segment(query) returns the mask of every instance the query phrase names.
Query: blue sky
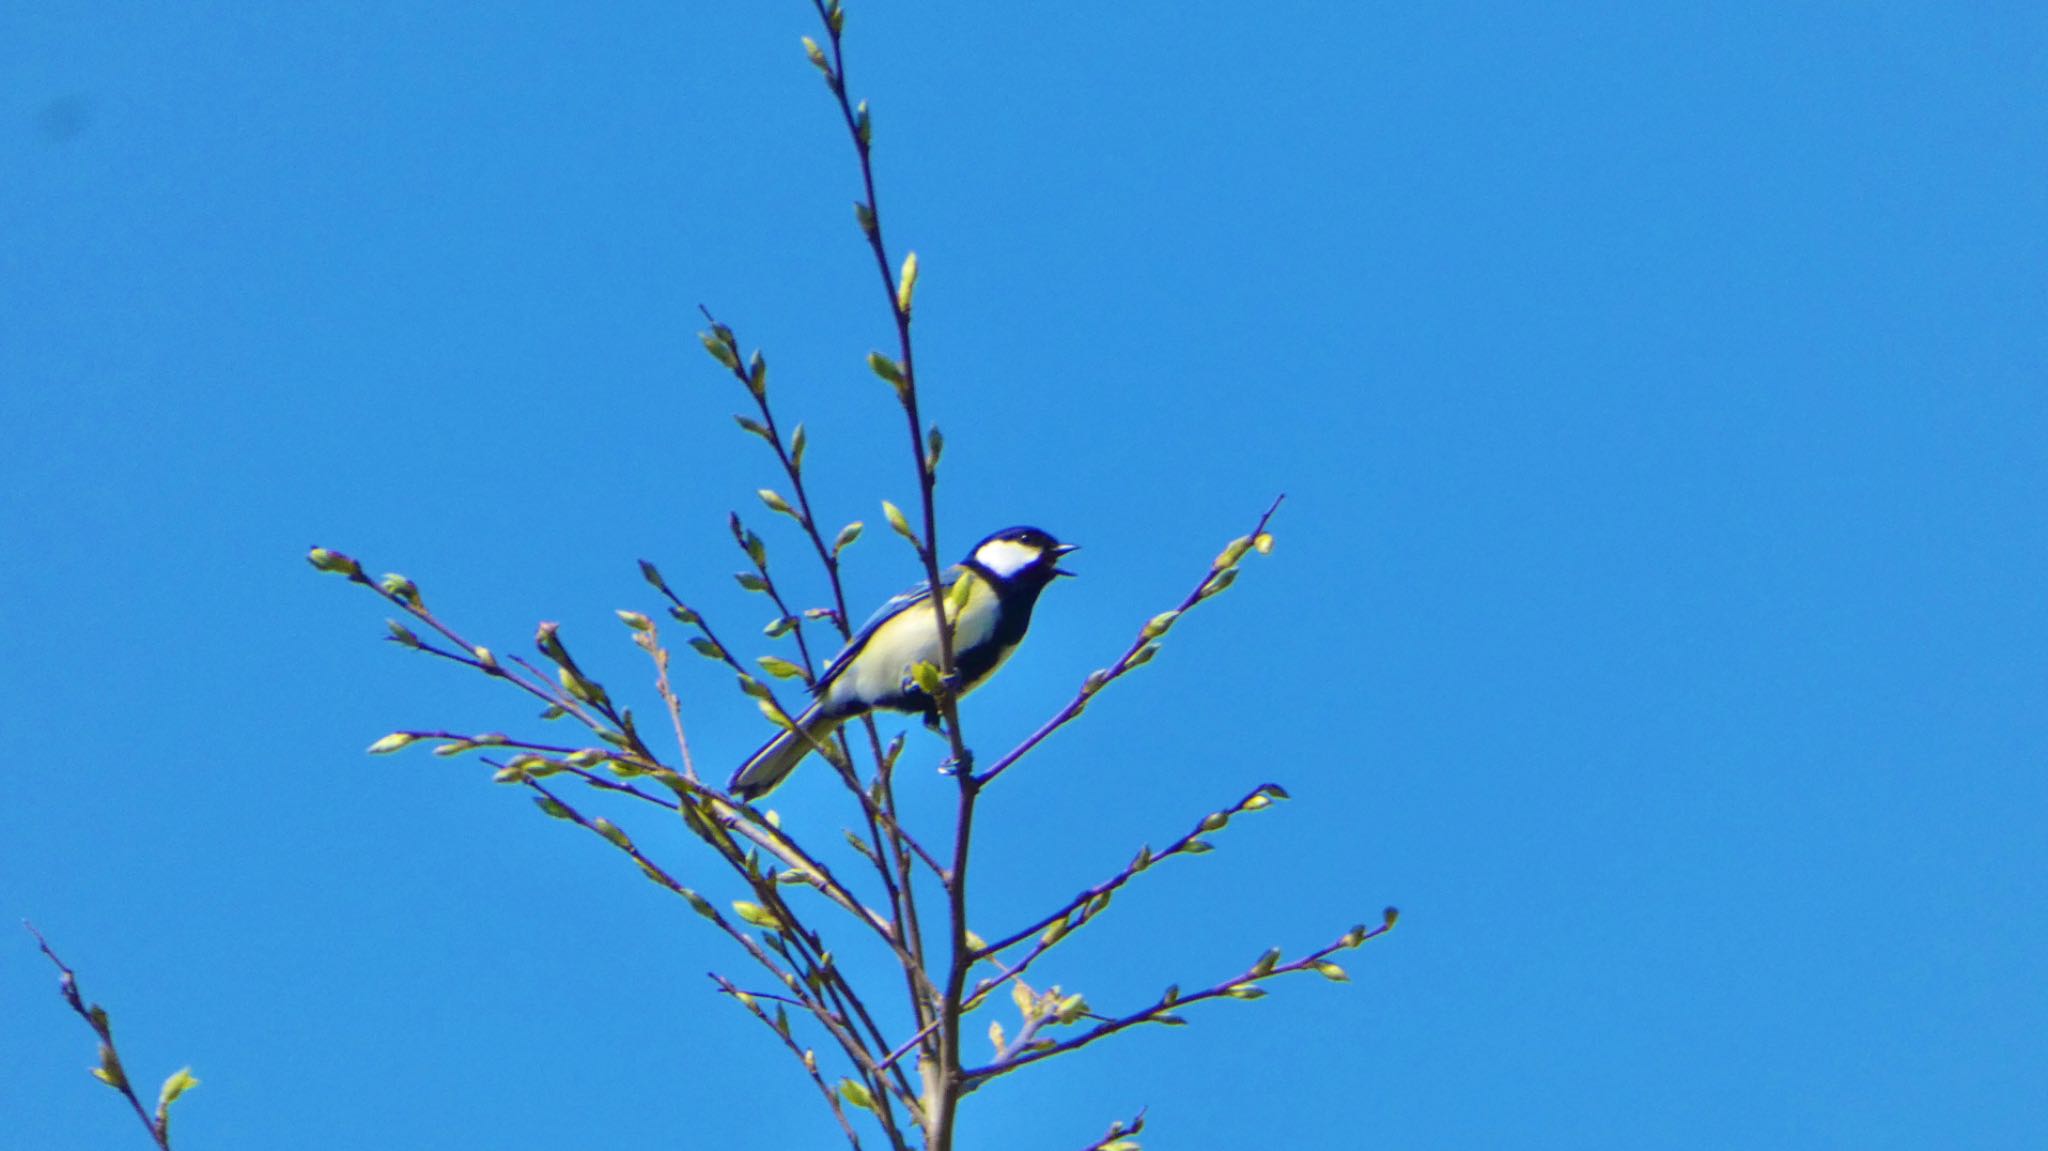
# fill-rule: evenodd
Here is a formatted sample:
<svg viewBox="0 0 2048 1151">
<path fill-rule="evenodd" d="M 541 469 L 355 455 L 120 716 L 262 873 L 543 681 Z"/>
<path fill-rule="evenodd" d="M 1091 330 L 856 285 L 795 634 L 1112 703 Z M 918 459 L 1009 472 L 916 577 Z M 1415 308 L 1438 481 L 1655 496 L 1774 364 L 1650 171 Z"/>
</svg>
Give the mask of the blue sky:
<svg viewBox="0 0 2048 1151">
<path fill-rule="evenodd" d="M 1397 903 L 1402 927 L 1349 959 L 1350 986 L 1311 980 L 1007 1080 L 968 1101 L 968 1134 L 990 1150 L 1075 1147 L 1149 1103 L 1148 1146 L 2035 1147 L 2048 1140 L 2048 857 L 2039 823 L 2048 806 L 2048 305 L 2048 17 L 2027 4 L 1441 6 L 875 3 L 851 7 L 852 86 L 873 102 L 887 228 L 923 258 L 918 331 L 928 414 L 946 429 L 942 546 L 1023 520 L 1087 545 L 1018 657 L 967 711 L 969 736 L 992 749 L 1028 733 L 1284 489 L 1277 550 L 989 798 L 977 882 L 989 921 L 1020 921 L 1267 778 L 1297 796 L 1131 891 L 1049 977 L 1109 1008 L 1228 975 L 1273 944 L 1297 951 Z M 205 1085 L 180 1104 L 181 1146 L 827 1146 L 837 1135 L 784 1054 L 702 977 L 743 960 L 613 856 L 459 761 L 360 754 L 392 727 L 516 728 L 525 704 L 384 644 L 376 603 L 303 564 L 316 541 L 415 577 L 442 612 L 508 651 L 549 618 L 616 691 L 654 700 L 613 608 L 654 606 L 632 562 L 645 555 L 735 635 L 759 623 L 722 523 L 776 475 L 728 417 L 745 399 L 695 345 L 701 302 L 767 349 L 784 418 L 806 420 L 827 517 L 868 520 L 913 494 L 897 413 L 860 361 L 890 333 L 852 218 L 852 158 L 798 42 L 813 20 L 792 2 L 673 5 L 5 5 L 0 16 L 0 683 L 0 912 L 35 919 L 109 1008 L 138 1079 L 193 1064 Z M 132 1117 L 83 1073 L 92 1051 L 25 936 L 0 945 L 0 1144 L 58 1150 L 140 1145 Z M 737 763 L 761 724 L 706 663 L 680 666 L 697 754 Z M 852 598 L 875 603 L 914 577 L 910 555 L 878 531 L 853 549 Z M 810 770 L 775 797 L 789 820 L 838 827 L 834 790 Z M 912 809 L 938 810 L 937 744 L 913 735 Z"/>
</svg>

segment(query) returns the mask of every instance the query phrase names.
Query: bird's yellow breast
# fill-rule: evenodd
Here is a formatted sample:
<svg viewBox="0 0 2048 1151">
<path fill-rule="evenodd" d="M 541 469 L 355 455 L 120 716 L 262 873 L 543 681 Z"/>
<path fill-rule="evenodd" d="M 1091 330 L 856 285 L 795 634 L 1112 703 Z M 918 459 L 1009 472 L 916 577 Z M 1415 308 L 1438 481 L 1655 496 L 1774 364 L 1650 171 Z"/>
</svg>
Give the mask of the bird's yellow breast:
<svg viewBox="0 0 2048 1151">
<path fill-rule="evenodd" d="M 921 661 L 937 666 L 941 661 L 936 616 L 932 603 L 928 600 L 912 605 L 879 624 L 847 668 L 829 684 L 824 696 L 829 705 L 855 700 L 876 701 L 896 694 L 913 666 Z M 970 572 L 959 577 L 969 583 L 968 597 L 955 622 L 953 644 L 956 660 L 960 653 L 992 642 L 1000 613 L 1000 599 L 987 582 Z M 998 654 L 997 663 L 1007 656 L 1007 651 Z"/>
</svg>

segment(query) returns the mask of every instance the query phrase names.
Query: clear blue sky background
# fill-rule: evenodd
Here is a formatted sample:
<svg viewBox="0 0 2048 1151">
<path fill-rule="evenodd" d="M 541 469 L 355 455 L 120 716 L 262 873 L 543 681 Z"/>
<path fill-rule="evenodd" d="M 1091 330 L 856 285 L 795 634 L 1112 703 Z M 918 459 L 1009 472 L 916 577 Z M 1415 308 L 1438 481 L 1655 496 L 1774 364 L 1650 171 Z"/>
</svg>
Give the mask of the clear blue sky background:
<svg viewBox="0 0 2048 1151">
<path fill-rule="evenodd" d="M 1261 779 L 1287 783 L 1298 801 L 1229 829 L 1216 854 L 1154 873 L 1046 975 L 1112 1009 L 1232 973 L 1270 944 L 1302 949 L 1398 903 L 1402 928 L 1350 959 L 1350 987 L 1310 979 L 1006 1082 L 969 1101 L 974 1147 L 1071 1149 L 1148 1103 L 1153 1147 L 2037 1147 L 2048 1145 L 2048 772 L 2048 298 L 2048 18 L 2037 5 L 864 4 L 850 15 L 853 86 L 874 102 L 887 226 L 925 260 L 919 329 L 930 413 L 947 431 L 941 534 L 950 553 L 993 526 L 1032 521 L 1085 544 L 1083 578 L 1052 589 L 1025 652 L 968 711 L 969 734 L 991 749 L 1027 733 L 1283 489 L 1278 551 L 990 797 L 979 876 L 985 933 L 1088 883 Z M 735 586 L 723 517 L 776 475 L 727 417 L 744 399 L 695 345 L 700 301 L 768 348 L 783 412 L 810 423 L 814 476 L 834 521 L 913 494 L 899 419 L 860 358 L 889 333 L 854 226 L 852 155 L 796 39 L 814 30 L 807 4 L 674 5 L 8 4 L 0 8 L 0 913 L 36 919 L 110 1008 L 139 1079 L 192 1063 L 206 1084 L 180 1105 L 183 1147 L 819 1147 L 838 1137 L 786 1055 L 703 979 L 744 960 L 592 839 L 547 821 L 469 762 L 361 754 L 391 727 L 518 728 L 532 709 L 487 684 L 380 644 L 382 611 L 300 558 L 317 541 L 413 575 L 446 614 L 506 650 L 550 617 L 617 691 L 652 705 L 644 665 L 610 612 L 653 605 L 632 561 L 648 555 L 735 635 L 765 618 Z M 0 935 L 0 1145 L 49 1151 L 141 1145 L 26 937 Z M 762 726 L 709 664 L 684 657 L 694 746 L 713 765 L 743 756 Z M 913 577 L 908 552 L 875 532 L 854 549 L 853 598 L 874 603 Z M 791 822 L 832 832 L 846 817 L 816 770 L 776 796 Z M 936 744 L 915 735 L 908 791 L 937 807 Z M 666 825 L 640 825 L 682 867 L 695 858 Z"/>
</svg>

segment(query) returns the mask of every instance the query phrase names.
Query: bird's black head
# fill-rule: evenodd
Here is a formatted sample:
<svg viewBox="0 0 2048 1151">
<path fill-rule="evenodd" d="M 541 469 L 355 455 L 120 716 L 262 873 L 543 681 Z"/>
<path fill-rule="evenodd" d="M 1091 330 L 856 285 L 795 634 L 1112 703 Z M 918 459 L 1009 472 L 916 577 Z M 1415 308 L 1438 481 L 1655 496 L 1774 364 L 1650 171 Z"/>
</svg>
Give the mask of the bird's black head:
<svg viewBox="0 0 2048 1151">
<path fill-rule="evenodd" d="M 1073 574 L 1056 566 L 1062 557 L 1077 549 L 1077 545 L 1061 543 L 1048 533 L 1035 527 L 1021 526 L 997 532 L 980 541 L 970 553 L 966 563 L 1004 584 L 1030 584 L 1041 586 L 1058 576 L 1069 576 Z"/>
</svg>

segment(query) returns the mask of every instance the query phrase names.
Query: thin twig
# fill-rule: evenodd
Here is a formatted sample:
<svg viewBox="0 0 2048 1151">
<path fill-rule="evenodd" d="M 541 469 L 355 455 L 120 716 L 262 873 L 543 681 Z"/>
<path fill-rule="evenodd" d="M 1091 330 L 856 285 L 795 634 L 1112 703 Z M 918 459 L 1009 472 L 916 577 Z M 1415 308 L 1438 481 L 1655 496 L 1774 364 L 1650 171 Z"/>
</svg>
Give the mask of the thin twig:
<svg viewBox="0 0 2048 1151">
<path fill-rule="evenodd" d="M 1148 623 L 1137 638 L 1110 668 L 1092 674 L 1074 698 L 1059 712 L 982 774 L 979 781 L 984 786 L 1003 774 L 1045 739 L 1080 715 L 1095 694 L 1146 660 L 1140 658 L 1165 631 L 1154 631 L 1155 623 Z M 1168 617 L 1175 619 L 1220 590 L 1214 584 L 1221 574 L 1235 569 L 1235 561 L 1228 565 L 1215 564 L 1175 609 L 1156 620 Z M 1255 541 L 1265 536 L 1267 525 L 1286 497 L 1282 494 L 1273 501 L 1244 540 Z"/>
<path fill-rule="evenodd" d="M 108 1013 L 97 1004 L 87 1006 L 78 987 L 75 971 L 60 959 L 40 932 L 25 920 L 24 927 L 35 939 L 41 951 L 60 971 L 60 991 L 70 1009 L 88 1023 L 99 1039 L 101 1062 L 94 1075 L 120 1092 L 159 1148 L 170 1151 L 167 1109 L 161 1105 L 155 1119 L 134 1091 L 117 1050 Z"/>
</svg>

